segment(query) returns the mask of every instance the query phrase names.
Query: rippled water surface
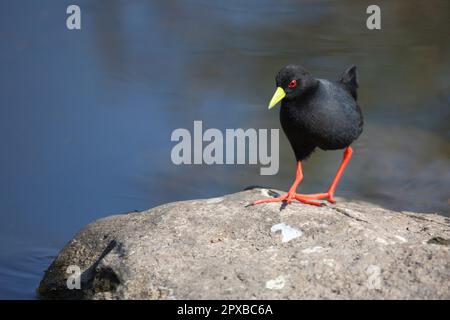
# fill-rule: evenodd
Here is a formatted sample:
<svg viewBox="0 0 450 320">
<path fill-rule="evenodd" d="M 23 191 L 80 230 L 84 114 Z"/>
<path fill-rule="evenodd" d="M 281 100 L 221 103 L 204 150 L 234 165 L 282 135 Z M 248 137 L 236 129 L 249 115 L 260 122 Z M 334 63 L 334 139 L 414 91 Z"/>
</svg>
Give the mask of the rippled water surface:
<svg viewBox="0 0 450 320">
<path fill-rule="evenodd" d="M 277 108 L 267 111 L 267 103 L 274 90 L 274 73 L 286 63 L 301 63 L 318 77 L 334 79 L 349 65 L 357 64 L 360 76 L 360 104 L 365 114 L 366 130 L 354 146 L 355 153 L 336 195 L 371 201 L 387 208 L 450 215 L 450 54 L 449 50 L 450 6 L 449 1 L 379 1 L 382 11 L 382 31 L 369 31 L 365 26 L 368 1 L 221 1 L 199 0 L 173 1 L 77 1 L 82 10 L 82 31 L 68 31 L 65 27 L 67 1 L 8 0 L 0 2 L 0 147 L 0 298 L 35 298 L 35 289 L 45 269 L 64 244 L 86 223 L 111 214 L 145 209 L 169 201 L 216 196 L 241 190 L 252 184 L 287 189 L 293 180 L 294 158 L 284 134 L 280 136 L 280 173 L 275 176 L 259 176 L 259 166 L 174 166 L 170 159 L 170 134 L 176 128 L 192 129 L 194 120 L 203 120 L 204 128 L 279 128 Z M 302 188 L 305 192 L 320 192 L 327 187 L 342 156 L 341 152 L 318 151 L 305 164 Z"/>
</svg>

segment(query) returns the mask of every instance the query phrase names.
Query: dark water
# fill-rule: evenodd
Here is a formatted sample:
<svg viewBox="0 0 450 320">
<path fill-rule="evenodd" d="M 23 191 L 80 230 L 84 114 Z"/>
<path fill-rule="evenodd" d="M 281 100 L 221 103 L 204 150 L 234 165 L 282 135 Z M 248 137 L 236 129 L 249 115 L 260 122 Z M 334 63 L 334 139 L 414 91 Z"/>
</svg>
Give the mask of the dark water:
<svg viewBox="0 0 450 320">
<path fill-rule="evenodd" d="M 301 63 L 317 76 L 334 79 L 350 64 L 358 65 L 360 76 L 360 102 L 365 115 L 366 125 L 364 133 L 354 146 L 355 153 L 336 195 L 371 201 L 388 208 L 450 215 L 450 78 L 449 1 L 377 1 L 382 9 L 382 31 L 370 31 L 365 27 L 366 11 L 369 1 L 212 1 L 208 0 L 166 1 L 76 1 L 82 8 L 82 31 L 68 31 L 65 26 L 66 7 L 74 1 L 31 1 L 6 0 L 0 2 L 0 148 L 0 298 L 35 298 L 34 291 L 45 269 L 62 246 L 85 224 L 110 214 L 145 209 L 168 201 L 210 197 L 241 190 L 249 185 L 264 185 L 287 190 L 292 180 L 295 159 L 284 135 L 280 137 L 280 173 L 275 176 L 259 176 L 259 166 L 174 166 L 170 159 L 171 147 L 170 134 L 176 128 L 192 128 L 194 120 L 202 120 L 206 128 L 279 128 L 278 110 L 267 111 L 267 103 L 273 93 L 275 72 L 286 63 Z M 328 185 L 341 157 L 341 152 L 316 152 L 305 165 L 304 192 L 322 192 Z"/>
</svg>

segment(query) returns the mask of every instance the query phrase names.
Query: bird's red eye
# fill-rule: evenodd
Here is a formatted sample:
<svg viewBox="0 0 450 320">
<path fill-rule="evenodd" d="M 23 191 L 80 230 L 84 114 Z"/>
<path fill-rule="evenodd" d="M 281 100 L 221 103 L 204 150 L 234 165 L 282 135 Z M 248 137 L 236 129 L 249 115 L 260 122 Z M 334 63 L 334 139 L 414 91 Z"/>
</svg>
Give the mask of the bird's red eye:
<svg viewBox="0 0 450 320">
<path fill-rule="evenodd" d="M 288 86 L 290 88 L 295 88 L 297 85 L 297 80 L 294 80 L 290 81 L 290 82 Z"/>
</svg>

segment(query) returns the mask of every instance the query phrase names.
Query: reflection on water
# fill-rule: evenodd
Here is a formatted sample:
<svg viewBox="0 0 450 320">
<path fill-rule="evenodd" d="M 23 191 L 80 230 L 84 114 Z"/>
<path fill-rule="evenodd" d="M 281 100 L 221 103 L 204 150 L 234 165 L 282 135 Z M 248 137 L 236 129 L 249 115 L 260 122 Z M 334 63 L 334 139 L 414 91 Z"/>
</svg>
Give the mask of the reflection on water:
<svg viewBox="0 0 450 320">
<path fill-rule="evenodd" d="M 83 13 L 81 32 L 67 31 L 64 24 L 65 4 L 48 1 L 3 1 L 0 5 L 0 59 L 2 66 L 0 77 L 0 141 L 3 152 L 0 161 L 0 210 L 0 298 L 33 298 L 40 276 L 52 258 L 80 227 L 93 220 L 113 213 L 144 209 L 169 201 L 207 197 L 243 190 L 247 185 L 264 185 L 285 189 L 290 185 L 294 169 L 294 157 L 285 137 L 281 136 L 280 173 L 276 176 L 259 176 L 259 166 L 175 166 L 170 163 L 170 133 L 176 128 L 192 128 L 193 120 L 202 120 L 206 128 L 279 128 L 278 110 L 267 111 L 266 104 L 274 89 L 274 73 L 286 63 L 301 63 L 319 77 L 335 78 L 350 64 L 357 64 L 360 72 L 360 101 L 366 120 L 365 131 L 354 147 L 355 153 L 336 195 L 367 200 L 392 209 L 450 214 L 450 117 L 449 1 L 382 1 L 382 31 L 365 30 L 365 1 L 236 1 L 216 2 L 204 0 L 190 1 L 78 1 Z M 305 179 L 301 189 L 306 192 L 324 191 L 340 161 L 341 153 L 318 151 L 305 165 Z"/>
</svg>

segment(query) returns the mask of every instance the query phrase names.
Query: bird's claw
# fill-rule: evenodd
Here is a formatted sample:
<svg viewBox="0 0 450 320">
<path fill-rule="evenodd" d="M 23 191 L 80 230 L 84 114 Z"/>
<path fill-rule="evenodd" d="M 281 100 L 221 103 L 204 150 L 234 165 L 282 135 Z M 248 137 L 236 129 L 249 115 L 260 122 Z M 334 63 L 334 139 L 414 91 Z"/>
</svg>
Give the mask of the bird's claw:
<svg viewBox="0 0 450 320">
<path fill-rule="evenodd" d="M 331 203 L 336 203 L 336 201 L 334 198 L 334 194 L 330 192 L 325 192 L 327 193 L 308 194 L 300 194 L 300 196 L 307 199 L 320 200 L 325 200 Z"/>
<path fill-rule="evenodd" d="M 319 206 L 323 206 L 323 203 L 316 201 L 312 200 L 325 200 L 333 204 L 337 202 L 333 197 L 333 193 L 327 192 L 328 193 L 310 194 L 298 194 L 294 192 L 289 192 L 284 195 L 274 198 L 270 198 L 254 201 L 252 205 L 263 204 L 261 203 L 281 202 L 285 202 L 291 204 L 294 199 L 302 203 Z"/>
<path fill-rule="evenodd" d="M 285 196 L 285 201 L 289 204 L 291 204 L 293 200 L 297 199 L 296 198 L 296 193 L 294 192 L 288 192 Z"/>
<path fill-rule="evenodd" d="M 263 199 L 259 200 L 253 202 L 253 205 L 261 204 L 263 203 L 282 202 L 286 202 L 291 205 L 292 201 L 296 200 L 302 203 L 319 206 L 322 206 L 322 203 L 314 201 L 311 200 L 306 198 L 299 194 L 295 193 L 288 193 L 279 197 Z"/>
</svg>

